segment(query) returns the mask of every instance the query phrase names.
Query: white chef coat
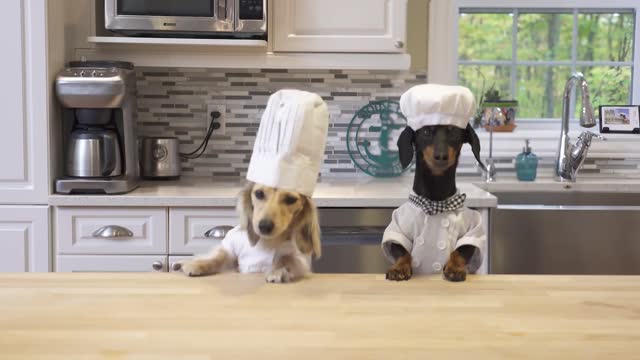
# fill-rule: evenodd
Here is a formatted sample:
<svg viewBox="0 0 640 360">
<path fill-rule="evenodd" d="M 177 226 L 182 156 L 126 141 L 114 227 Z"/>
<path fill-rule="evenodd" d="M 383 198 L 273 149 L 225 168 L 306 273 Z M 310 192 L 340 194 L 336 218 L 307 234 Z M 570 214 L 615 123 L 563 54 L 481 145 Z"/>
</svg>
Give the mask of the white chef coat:
<svg viewBox="0 0 640 360">
<path fill-rule="evenodd" d="M 238 265 L 237 270 L 241 273 L 265 273 L 271 270 L 275 256 L 292 255 L 300 259 L 310 270 L 311 264 L 311 255 L 303 255 L 292 240 L 284 242 L 276 249 L 265 247 L 260 240 L 254 247 L 250 244 L 248 235 L 246 231 L 236 227 L 227 233 L 226 237 L 222 241 L 221 246 L 231 257 Z"/>
<path fill-rule="evenodd" d="M 415 274 L 432 274 L 441 273 L 450 256 L 451 252 L 465 245 L 470 245 L 477 248 L 467 268 L 470 273 L 475 273 L 482 264 L 482 251 L 486 251 L 486 235 L 482 223 L 482 219 L 479 212 L 463 207 L 457 210 L 440 213 L 433 215 L 428 215 L 419 207 L 408 201 L 393 212 L 392 221 L 385 231 L 382 243 L 383 253 L 390 262 L 396 262 L 391 254 L 390 249 L 392 243 L 398 244 L 412 255 L 412 267 Z"/>
</svg>

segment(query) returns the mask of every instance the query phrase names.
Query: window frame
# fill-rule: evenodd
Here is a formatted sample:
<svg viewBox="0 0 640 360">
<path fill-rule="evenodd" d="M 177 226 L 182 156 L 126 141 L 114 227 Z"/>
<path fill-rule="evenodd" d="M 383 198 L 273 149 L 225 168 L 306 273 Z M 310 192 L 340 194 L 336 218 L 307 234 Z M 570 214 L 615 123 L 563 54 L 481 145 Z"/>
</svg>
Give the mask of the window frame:
<svg viewBox="0 0 640 360">
<path fill-rule="evenodd" d="M 494 9 L 510 9 L 519 8 L 548 10 L 553 9 L 565 10 L 577 8 L 582 9 L 605 10 L 635 10 L 635 27 L 633 57 L 631 62 L 633 67 L 632 74 L 631 98 L 633 104 L 640 104 L 640 0 L 609 0 L 603 4 L 602 0 L 565 0 L 561 2 L 554 0 L 512 0 L 507 2 L 503 0 L 431 0 L 429 18 L 428 74 L 429 82 L 445 84 L 457 84 L 458 76 L 458 17 L 461 8 L 480 8 L 489 10 Z M 450 36 L 437 36 L 440 34 L 450 34 Z M 506 61 L 510 63 L 516 59 Z"/>
</svg>

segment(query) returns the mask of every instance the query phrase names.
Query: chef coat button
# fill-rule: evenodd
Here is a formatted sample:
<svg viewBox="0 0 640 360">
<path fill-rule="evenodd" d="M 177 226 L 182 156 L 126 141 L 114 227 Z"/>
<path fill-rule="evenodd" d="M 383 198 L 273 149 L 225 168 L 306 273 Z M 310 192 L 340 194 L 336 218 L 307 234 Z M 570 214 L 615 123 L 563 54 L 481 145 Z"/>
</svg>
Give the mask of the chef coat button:
<svg viewBox="0 0 640 360">
<path fill-rule="evenodd" d="M 425 244 L 425 240 L 423 238 L 419 238 L 418 241 L 418 245 L 422 245 L 421 246 Z"/>
<path fill-rule="evenodd" d="M 415 268 L 419 268 L 420 264 L 420 262 L 418 260 L 414 259 L 412 261 L 412 267 Z"/>
<path fill-rule="evenodd" d="M 440 263 L 436 262 L 434 263 L 433 264 L 433 269 L 436 271 L 441 271 L 442 269 L 442 265 Z"/>
<path fill-rule="evenodd" d="M 441 225 L 446 228 L 447 227 L 449 227 L 450 223 L 451 222 L 447 219 L 443 219 L 441 222 Z"/>
<path fill-rule="evenodd" d="M 446 249 L 446 242 L 443 240 L 439 240 L 441 241 L 438 241 L 437 245 L 438 249 L 442 250 Z"/>
</svg>

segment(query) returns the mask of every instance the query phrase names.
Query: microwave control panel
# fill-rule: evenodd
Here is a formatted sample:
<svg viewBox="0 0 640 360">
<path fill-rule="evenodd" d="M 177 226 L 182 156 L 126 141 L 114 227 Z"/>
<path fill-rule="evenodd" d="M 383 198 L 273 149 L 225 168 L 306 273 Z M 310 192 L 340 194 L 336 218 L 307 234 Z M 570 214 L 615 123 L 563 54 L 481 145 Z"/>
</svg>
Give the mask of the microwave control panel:
<svg viewBox="0 0 640 360">
<path fill-rule="evenodd" d="M 264 0 L 240 0 L 239 12 L 239 16 L 240 20 L 264 20 Z"/>
</svg>

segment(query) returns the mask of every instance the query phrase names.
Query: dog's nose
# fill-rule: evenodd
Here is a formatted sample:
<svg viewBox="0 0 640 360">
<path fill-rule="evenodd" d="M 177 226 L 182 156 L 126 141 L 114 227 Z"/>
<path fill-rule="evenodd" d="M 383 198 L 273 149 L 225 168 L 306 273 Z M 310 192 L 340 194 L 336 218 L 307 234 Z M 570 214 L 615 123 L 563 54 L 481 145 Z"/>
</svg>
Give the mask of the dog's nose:
<svg viewBox="0 0 640 360">
<path fill-rule="evenodd" d="M 273 221 L 265 219 L 264 219 L 260 221 L 258 225 L 259 229 L 262 234 L 266 235 L 270 234 L 273 230 L 274 229 L 274 225 Z"/>
<path fill-rule="evenodd" d="M 441 152 L 443 153 L 438 153 L 434 154 L 434 156 L 435 160 L 440 161 L 448 161 L 449 157 L 447 152 Z"/>
</svg>

